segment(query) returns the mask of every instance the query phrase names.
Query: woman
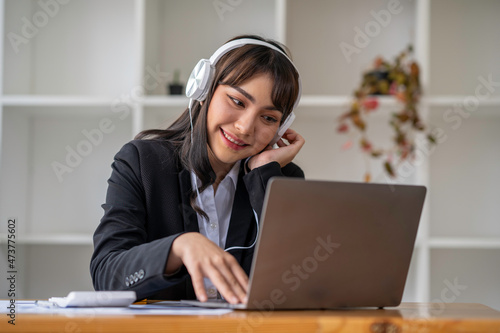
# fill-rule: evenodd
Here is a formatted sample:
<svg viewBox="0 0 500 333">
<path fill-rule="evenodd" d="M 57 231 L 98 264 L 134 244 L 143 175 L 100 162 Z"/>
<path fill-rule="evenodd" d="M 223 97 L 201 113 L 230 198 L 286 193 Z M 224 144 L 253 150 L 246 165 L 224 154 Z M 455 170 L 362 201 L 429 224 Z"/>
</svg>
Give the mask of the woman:
<svg viewBox="0 0 500 333">
<path fill-rule="evenodd" d="M 215 71 L 210 74 L 205 97 L 194 96 L 189 107 L 168 129 L 144 131 L 120 150 L 115 157 L 104 209 L 105 213 L 94 235 L 94 251 L 90 267 L 95 290 L 135 290 L 138 298 L 175 299 L 192 299 L 196 297 L 201 301 L 221 296 L 231 303 L 245 303 L 250 268 L 267 181 L 274 176 L 304 177 L 302 170 L 291 162 L 306 141 L 296 132 L 288 128 L 283 136 L 288 144 L 279 139 L 276 150 L 269 145 L 283 122 L 288 118 L 300 96 L 300 79 L 298 73 L 280 45 L 256 36 L 241 36 L 232 40 L 245 43 L 229 49 L 230 41 L 216 52 Z"/>
</svg>

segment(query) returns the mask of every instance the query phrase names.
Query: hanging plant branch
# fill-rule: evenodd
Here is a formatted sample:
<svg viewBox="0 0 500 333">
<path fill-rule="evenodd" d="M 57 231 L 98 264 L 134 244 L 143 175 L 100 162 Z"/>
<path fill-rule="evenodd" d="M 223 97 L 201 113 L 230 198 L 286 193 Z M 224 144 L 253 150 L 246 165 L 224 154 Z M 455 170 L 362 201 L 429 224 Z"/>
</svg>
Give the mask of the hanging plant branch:
<svg viewBox="0 0 500 333">
<path fill-rule="evenodd" d="M 337 131 L 341 133 L 350 134 L 352 129 L 359 138 L 359 145 L 363 154 L 370 158 L 377 158 L 382 159 L 385 172 L 392 178 L 396 177 L 397 167 L 404 161 L 414 159 L 416 148 L 415 141 L 416 133 L 427 131 L 418 111 L 418 104 L 421 94 L 421 89 L 419 77 L 420 71 L 417 62 L 406 59 L 412 51 L 411 45 L 407 50 L 400 53 L 391 64 L 380 57 L 374 60 L 374 69 L 363 74 L 361 85 L 354 91 L 354 97 L 349 110 L 339 117 Z M 367 134 L 369 115 L 378 109 L 379 105 L 377 95 L 392 95 L 401 105 L 398 111 L 391 114 L 389 123 L 394 132 L 392 139 L 393 145 L 388 148 L 382 148 L 374 144 Z M 436 139 L 428 132 L 427 139 L 430 144 L 434 144 Z M 371 180 L 371 173 L 368 168 L 364 178 L 367 183 Z M 351 140 L 342 147 L 349 149 L 352 145 Z"/>
</svg>

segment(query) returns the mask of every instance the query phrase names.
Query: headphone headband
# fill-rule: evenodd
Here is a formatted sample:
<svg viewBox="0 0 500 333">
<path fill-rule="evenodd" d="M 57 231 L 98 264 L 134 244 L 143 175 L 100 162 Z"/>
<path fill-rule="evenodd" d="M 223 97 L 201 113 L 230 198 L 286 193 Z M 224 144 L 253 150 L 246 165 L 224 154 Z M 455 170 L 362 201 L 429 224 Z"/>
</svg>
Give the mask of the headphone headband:
<svg viewBox="0 0 500 333">
<path fill-rule="evenodd" d="M 225 44 L 218 48 L 210 58 L 211 65 L 215 65 L 222 56 L 226 53 L 234 49 L 248 44 L 255 45 L 262 45 L 277 51 L 284 55 L 291 63 L 291 61 L 289 58 L 284 52 L 274 45 L 260 40 L 248 38 L 244 38 L 240 39 L 236 39 Z"/>
<path fill-rule="evenodd" d="M 206 98 L 215 70 L 215 65 L 223 55 L 232 50 L 248 44 L 255 45 L 261 45 L 277 51 L 286 57 L 298 73 L 297 69 L 289 57 L 284 52 L 274 45 L 267 42 L 251 38 L 243 38 L 231 41 L 223 45 L 216 50 L 209 60 L 205 59 L 201 59 L 194 68 L 188 80 L 186 87 L 186 96 L 191 99 L 202 101 Z M 297 98 L 292 109 L 296 108 L 300 100 L 302 89 L 300 75 L 299 73 L 298 81 L 298 87 L 299 89 Z"/>
</svg>

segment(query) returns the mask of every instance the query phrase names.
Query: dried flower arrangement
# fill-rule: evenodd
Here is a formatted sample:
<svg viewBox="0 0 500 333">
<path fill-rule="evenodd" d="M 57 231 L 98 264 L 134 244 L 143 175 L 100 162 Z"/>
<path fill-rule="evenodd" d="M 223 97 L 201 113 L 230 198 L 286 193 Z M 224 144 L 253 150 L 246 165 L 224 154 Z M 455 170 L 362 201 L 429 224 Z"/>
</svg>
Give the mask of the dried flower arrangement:
<svg viewBox="0 0 500 333">
<path fill-rule="evenodd" d="M 354 93 L 354 99 L 350 105 L 350 109 L 339 117 L 337 131 L 341 133 L 349 133 L 351 128 L 358 132 L 360 149 L 367 158 L 380 158 L 384 160 L 384 170 L 390 177 L 395 178 L 397 173 L 397 167 L 405 161 L 414 159 L 416 146 L 415 142 L 416 132 L 426 132 L 427 139 L 430 144 L 435 144 L 435 139 L 426 128 L 419 114 L 417 106 L 421 95 L 421 89 L 419 77 L 419 65 L 414 61 L 407 58 L 412 52 L 411 46 L 396 57 L 393 64 L 379 57 L 374 60 L 374 69 L 364 73 L 360 87 Z M 368 126 L 369 114 L 377 110 L 379 103 L 377 95 L 391 95 L 402 104 L 400 110 L 391 114 L 389 123 L 394 132 L 392 148 L 383 149 L 375 146 L 373 142 L 368 138 L 366 130 Z M 365 182 L 370 182 L 372 177 L 369 167 L 364 176 Z M 342 146 L 346 149 L 352 147 L 352 141 L 349 141 Z"/>
</svg>

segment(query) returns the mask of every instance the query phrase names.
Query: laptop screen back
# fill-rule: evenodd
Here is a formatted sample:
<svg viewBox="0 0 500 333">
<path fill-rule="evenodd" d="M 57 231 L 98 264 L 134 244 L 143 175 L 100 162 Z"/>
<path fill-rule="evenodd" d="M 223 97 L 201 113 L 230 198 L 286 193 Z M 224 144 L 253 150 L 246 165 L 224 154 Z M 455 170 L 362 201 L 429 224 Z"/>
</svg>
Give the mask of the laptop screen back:
<svg viewBox="0 0 500 333">
<path fill-rule="evenodd" d="M 400 304 L 411 259 L 426 190 L 424 186 L 375 184 L 303 180 L 283 178 L 275 178 L 269 183 L 263 210 L 260 233 L 251 273 L 248 308 L 262 310 L 285 309 L 313 309 L 347 307 L 373 307 L 396 306 Z"/>
</svg>

